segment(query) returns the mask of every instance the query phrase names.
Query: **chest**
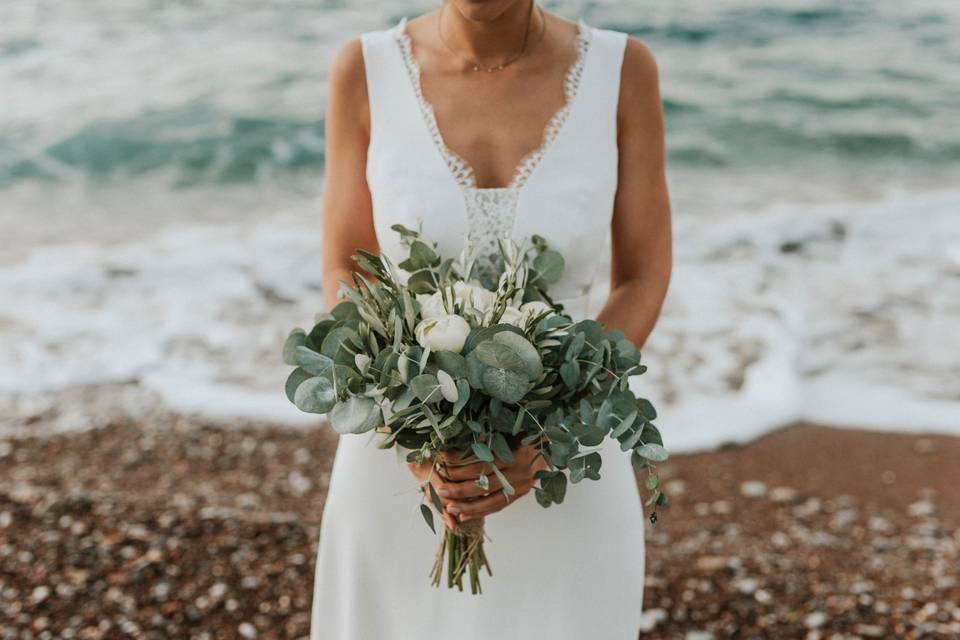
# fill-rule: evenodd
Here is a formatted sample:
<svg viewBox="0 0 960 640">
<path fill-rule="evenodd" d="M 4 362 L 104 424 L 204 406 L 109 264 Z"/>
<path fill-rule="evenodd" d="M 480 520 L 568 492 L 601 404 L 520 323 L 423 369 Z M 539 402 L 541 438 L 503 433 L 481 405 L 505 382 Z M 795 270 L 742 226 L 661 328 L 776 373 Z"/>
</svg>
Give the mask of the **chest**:
<svg viewBox="0 0 960 640">
<path fill-rule="evenodd" d="M 538 64 L 531 68 L 490 72 L 455 73 L 436 65 L 425 63 L 422 68 L 420 78 L 424 100 L 431 105 L 442 139 L 449 149 L 464 159 L 472 169 L 478 187 L 505 186 L 513 180 L 515 171 L 525 156 L 542 146 L 550 120 L 563 109 L 568 99 L 564 86 L 565 74 L 556 65 Z"/>
</svg>

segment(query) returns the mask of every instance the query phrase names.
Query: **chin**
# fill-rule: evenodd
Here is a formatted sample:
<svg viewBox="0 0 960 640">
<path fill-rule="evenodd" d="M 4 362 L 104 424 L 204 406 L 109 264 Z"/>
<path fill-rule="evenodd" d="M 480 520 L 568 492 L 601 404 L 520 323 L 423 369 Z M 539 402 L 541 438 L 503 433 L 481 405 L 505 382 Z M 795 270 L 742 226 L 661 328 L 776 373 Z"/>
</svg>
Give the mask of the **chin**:
<svg viewBox="0 0 960 640">
<path fill-rule="evenodd" d="M 458 11 L 463 17 L 469 20 L 477 22 L 491 22 L 497 19 L 505 12 L 521 0 L 448 0 Z"/>
</svg>

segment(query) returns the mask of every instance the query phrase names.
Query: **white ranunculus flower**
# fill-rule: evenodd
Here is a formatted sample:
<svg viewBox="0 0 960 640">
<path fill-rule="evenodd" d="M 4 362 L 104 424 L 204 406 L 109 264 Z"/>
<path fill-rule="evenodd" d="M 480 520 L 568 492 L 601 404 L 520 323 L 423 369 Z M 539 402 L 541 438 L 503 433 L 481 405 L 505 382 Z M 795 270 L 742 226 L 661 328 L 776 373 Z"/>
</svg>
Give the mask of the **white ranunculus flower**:
<svg viewBox="0 0 960 640">
<path fill-rule="evenodd" d="M 415 328 L 415 334 L 418 342 L 423 348 L 428 348 L 432 351 L 451 351 L 459 353 L 462 349 L 467 337 L 471 330 L 469 324 L 460 315 L 451 314 L 422 320 Z"/>
<path fill-rule="evenodd" d="M 520 310 L 529 319 L 542 315 L 546 312 L 553 313 L 553 308 L 545 302 L 539 301 L 531 301 L 521 305 Z"/>
<path fill-rule="evenodd" d="M 510 324 L 521 328 L 525 327 L 527 320 L 527 316 L 517 308 L 513 307 L 506 307 L 500 319 L 500 323 Z"/>
<path fill-rule="evenodd" d="M 487 290 L 481 286 L 460 281 L 454 282 L 454 295 L 456 300 L 468 309 L 474 310 L 482 314 L 488 310 L 496 301 L 496 296 L 495 292 Z"/>
<path fill-rule="evenodd" d="M 448 312 L 445 307 L 439 291 L 431 294 L 417 294 L 416 299 L 421 307 L 421 317 L 424 319 L 441 317 L 447 315 Z"/>
</svg>

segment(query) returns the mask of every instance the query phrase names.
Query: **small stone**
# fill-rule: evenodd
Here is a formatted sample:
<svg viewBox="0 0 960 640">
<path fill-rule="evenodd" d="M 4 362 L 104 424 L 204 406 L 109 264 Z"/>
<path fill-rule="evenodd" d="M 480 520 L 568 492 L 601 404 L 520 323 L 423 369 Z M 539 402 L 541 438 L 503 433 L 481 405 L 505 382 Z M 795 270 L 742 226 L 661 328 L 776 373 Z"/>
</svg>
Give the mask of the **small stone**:
<svg viewBox="0 0 960 640">
<path fill-rule="evenodd" d="M 743 482 L 740 486 L 740 493 L 746 497 L 752 497 L 756 498 L 763 497 L 767 494 L 767 485 L 761 481 L 754 480 Z"/>
<path fill-rule="evenodd" d="M 649 632 L 656 628 L 659 623 L 667 619 L 668 615 L 665 609 L 659 608 L 645 610 L 641 613 L 640 624 L 640 632 Z"/>
<path fill-rule="evenodd" d="M 855 632 L 862 636 L 869 637 L 884 637 L 886 632 L 884 628 L 878 625 L 866 624 L 858 624 L 855 628 Z"/>
<path fill-rule="evenodd" d="M 809 629 L 817 629 L 823 626 L 828 621 L 828 617 L 826 613 L 821 611 L 814 611 L 804 617 L 804 625 Z"/>
<path fill-rule="evenodd" d="M 664 490 L 669 495 L 681 495 L 687 492 L 687 485 L 685 481 L 678 479 L 673 479 L 664 483 Z"/>
<path fill-rule="evenodd" d="M 917 454 L 926 455 L 932 454 L 935 450 L 935 444 L 933 440 L 928 438 L 921 438 L 914 442 L 914 449 Z"/>
<path fill-rule="evenodd" d="M 925 500 L 920 500 L 909 505 L 908 512 L 912 517 L 925 517 L 932 516 L 936 510 L 935 506 L 932 502 Z"/>
<path fill-rule="evenodd" d="M 714 556 L 701 556 L 696 561 L 696 566 L 700 569 L 708 571 L 716 571 L 728 567 L 728 561 L 726 557 Z"/>
<path fill-rule="evenodd" d="M 257 638 L 258 634 L 256 628 L 251 624 L 247 622 L 244 622 L 239 625 L 238 630 L 239 634 L 244 638 L 248 640 L 253 640 Z"/>
<path fill-rule="evenodd" d="M 733 584 L 736 590 L 743 594 L 749 595 L 755 593 L 758 588 L 758 583 L 756 579 L 752 578 L 742 578 L 735 581 Z"/>
<path fill-rule="evenodd" d="M 707 631 L 688 631 L 685 636 L 685 640 L 714 640 L 714 633 Z"/>
<path fill-rule="evenodd" d="M 41 585 L 34 588 L 31 595 L 31 600 L 35 603 L 41 603 L 47 599 L 51 593 L 51 589 L 45 585 Z"/>
<path fill-rule="evenodd" d="M 794 502 L 798 497 L 798 491 L 791 487 L 780 486 L 773 488 L 770 492 L 770 499 L 774 502 L 781 503 Z"/>
<path fill-rule="evenodd" d="M 714 513 L 720 515 L 724 515 L 728 514 L 732 512 L 732 508 L 731 504 L 727 501 L 722 500 L 718 500 L 712 503 L 711 508 Z"/>
<path fill-rule="evenodd" d="M 789 536 L 782 532 L 778 531 L 771 534 L 771 542 L 775 547 L 780 548 L 784 548 L 790 545 L 791 542 Z"/>
</svg>

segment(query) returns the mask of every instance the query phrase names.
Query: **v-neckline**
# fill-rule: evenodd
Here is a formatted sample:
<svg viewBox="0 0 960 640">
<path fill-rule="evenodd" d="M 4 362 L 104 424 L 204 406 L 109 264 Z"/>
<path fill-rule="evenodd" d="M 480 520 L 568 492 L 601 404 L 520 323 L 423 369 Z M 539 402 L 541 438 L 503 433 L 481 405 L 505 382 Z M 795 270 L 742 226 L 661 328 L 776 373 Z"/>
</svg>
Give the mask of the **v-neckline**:
<svg viewBox="0 0 960 640">
<path fill-rule="evenodd" d="M 453 178 L 462 189 L 483 192 L 502 192 L 521 189 L 536 168 L 540 165 L 568 120 L 580 89 L 580 80 L 590 48 L 591 33 L 589 27 L 582 18 L 577 20 L 576 57 L 564 73 L 564 86 L 565 102 L 549 118 L 543 130 L 540 144 L 523 155 L 513 171 L 510 182 L 507 186 L 477 187 L 476 173 L 470 163 L 447 145 L 437 123 L 434 107 L 423 94 L 421 68 L 413 53 L 412 40 L 406 30 L 407 17 L 403 16 L 394 28 L 394 35 L 419 109 L 435 145 L 443 158 Z"/>
</svg>

